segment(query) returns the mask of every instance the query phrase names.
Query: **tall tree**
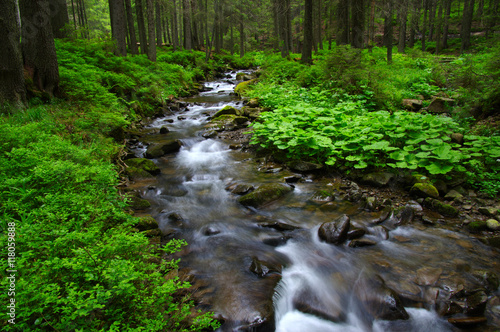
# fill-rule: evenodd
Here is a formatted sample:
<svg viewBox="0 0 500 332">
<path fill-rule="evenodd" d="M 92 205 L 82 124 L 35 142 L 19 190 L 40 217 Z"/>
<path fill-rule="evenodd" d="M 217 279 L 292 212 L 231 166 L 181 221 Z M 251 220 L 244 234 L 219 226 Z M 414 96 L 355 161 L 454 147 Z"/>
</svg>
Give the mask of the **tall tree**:
<svg viewBox="0 0 500 332">
<path fill-rule="evenodd" d="M 173 0 L 172 20 L 172 26 L 173 46 L 173 50 L 175 51 L 178 49 L 179 45 L 179 33 L 178 29 L 177 10 L 177 0 Z"/>
<path fill-rule="evenodd" d="M 408 17 L 408 1 L 406 0 L 402 0 L 399 4 L 399 9 L 398 13 L 399 21 L 399 30 L 398 51 L 400 53 L 404 53 L 406 44 L 407 19 Z"/>
<path fill-rule="evenodd" d="M 24 63 L 24 69 L 32 80 L 36 88 L 46 93 L 51 97 L 57 95 L 59 91 L 59 74 L 57 58 L 50 20 L 50 14 L 47 10 L 47 0 L 20 0 L 19 5 L 22 29 L 22 42 L 21 46 Z"/>
<path fill-rule="evenodd" d="M 17 10 L 15 1 L 11 0 L 9 1 L 0 1 L 0 42 L 1 46 L 0 51 L 0 106 L 8 105 L 15 109 L 24 108 L 26 104 L 26 94 L 25 83 L 23 73 L 23 66 L 20 42 L 20 28 L 17 22 Z"/>
<path fill-rule="evenodd" d="M 313 0 L 305 0 L 304 28 L 304 40 L 302 52 L 301 62 L 308 64 L 312 63 L 312 59 L 313 25 Z"/>
<path fill-rule="evenodd" d="M 190 50 L 193 48 L 192 45 L 192 36 L 191 15 L 191 7 L 190 9 L 191 1 L 189 0 L 183 0 L 183 18 L 184 26 L 183 24 L 184 30 L 184 46 L 186 50 Z"/>
<path fill-rule="evenodd" d="M 132 54 L 138 54 L 137 38 L 136 35 L 134 23 L 134 19 L 132 9 L 131 0 L 125 0 L 125 4 L 127 17 L 127 21 L 129 37 L 130 44 L 129 45 L 130 50 Z"/>
<path fill-rule="evenodd" d="M 110 14 L 113 38 L 116 42 L 117 47 L 115 51 L 116 55 L 126 56 L 127 52 L 126 43 L 127 28 L 126 23 L 126 18 L 123 0 L 109 0 Z"/>
<path fill-rule="evenodd" d="M 445 49 L 448 48 L 448 40 L 449 22 L 451 11 L 452 0 L 443 0 L 444 12 L 443 33 L 441 45 L 441 49 Z"/>
<path fill-rule="evenodd" d="M 422 51 L 426 52 L 426 38 L 427 30 L 426 32 L 427 27 L 428 15 L 429 8 L 429 4 L 430 0 L 423 0 L 423 6 L 424 14 L 423 25 L 421 43 L 421 47 Z"/>
<path fill-rule="evenodd" d="M 143 0 L 135 0 L 136 13 L 137 21 L 141 51 L 142 54 L 148 54 L 148 46 L 146 30 L 145 25 L 144 15 L 143 4 Z"/>
<path fill-rule="evenodd" d="M 156 60 L 156 56 L 155 33 L 155 25 L 154 4 L 154 0 L 146 0 L 147 13 L 148 33 L 148 59 L 151 61 L 155 62 Z"/>
<path fill-rule="evenodd" d="M 443 23 L 443 8 L 444 4 L 443 3 L 444 1 L 439 0 L 438 3 L 438 13 L 437 17 L 436 26 L 437 27 L 435 36 L 436 40 L 436 52 L 434 53 L 438 54 L 441 52 L 442 46 L 442 42 L 441 35 Z"/>
<path fill-rule="evenodd" d="M 337 6 L 337 45 L 343 45 L 349 43 L 349 2 L 346 0 L 340 0 Z"/>
<path fill-rule="evenodd" d="M 393 14 L 394 9 L 393 0 L 389 0 L 385 2 L 384 13 L 384 44 L 387 49 L 387 61 L 390 65 L 392 63 L 392 59 L 393 37 L 393 20 L 394 12 Z"/>
<path fill-rule="evenodd" d="M 364 33 L 365 19 L 365 7 L 364 0 L 354 0 L 351 2 L 352 6 L 352 32 L 351 45 L 355 48 L 363 48 Z"/>
<path fill-rule="evenodd" d="M 162 33 L 161 10 L 160 2 L 159 0 L 155 0 L 155 12 L 156 32 L 156 43 L 158 46 L 162 46 L 163 41 L 162 40 Z"/>
<path fill-rule="evenodd" d="M 51 14 L 51 23 L 53 31 L 54 38 L 67 38 L 67 33 L 65 27 L 69 22 L 68 8 L 67 7 L 66 0 L 50 0 Z"/>
<path fill-rule="evenodd" d="M 475 0 L 465 0 L 464 7 L 462 22 L 462 26 L 460 34 L 462 43 L 461 44 L 461 53 L 469 49 L 471 45 L 470 39 L 472 23 L 473 15 L 474 10 Z"/>
</svg>

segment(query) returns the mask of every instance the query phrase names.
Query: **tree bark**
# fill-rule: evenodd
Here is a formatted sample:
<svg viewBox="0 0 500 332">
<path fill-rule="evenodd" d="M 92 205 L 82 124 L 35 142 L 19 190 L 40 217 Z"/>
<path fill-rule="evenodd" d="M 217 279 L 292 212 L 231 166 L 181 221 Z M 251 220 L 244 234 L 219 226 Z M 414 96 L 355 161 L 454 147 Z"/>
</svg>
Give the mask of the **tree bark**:
<svg viewBox="0 0 500 332">
<path fill-rule="evenodd" d="M 146 0 L 147 13 L 148 33 L 148 59 L 151 61 L 155 62 L 156 60 L 156 55 L 155 32 L 155 25 L 154 4 L 154 0 Z"/>
<path fill-rule="evenodd" d="M 316 41 L 318 45 L 318 49 L 323 50 L 323 46 L 322 29 L 323 24 L 322 20 L 323 8 L 323 4 L 322 0 L 318 0 L 317 20 L 317 28 Z M 362 0 L 357 0 L 360 1 L 364 1 Z"/>
<path fill-rule="evenodd" d="M 183 0 L 183 11 L 184 33 L 184 46 L 186 50 L 191 50 L 192 48 L 192 40 L 191 19 L 190 0 Z"/>
<path fill-rule="evenodd" d="M 66 0 L 50 0 L 51 20 L 52 30 L 53 28 L 53 34 L 55 38 L 67 38 L 67 33 L 65 27 L 69 22 L 68 8 L 67 7 Z"/>
<path fill-rule="evenodd" d="M 441 52 L 442 48 L 442 42 L 441 33 L 443 26 L 443 8 L 444 4 L 443 3 L 444 1 L 439 0 L 438 3 L 438 10 L 436 26 L 436 33 L 435 37 L 436 41 L 436 50 L 435 54 L 439 54 Z"/>
<path fill-rule="evenodd" d="M 372 0 L 371 2 L 370 11 L 369 30 L 369 51 L 372 52 L 373 45 L 374 47 L 375 45 L 375 0 Z"/>
<path fill-rule="evenodd" d="M 436 14 L 437 4 L 438 0 L 428 0 L 430 1 L 429 12 L 429 41 L 434 41 L 435 37 L 435 26 Z"/>
<path fill-rule="evenodd" d="M 179 48 L 179 33 L 178 29 L 177 12 L 177 0 L 173 0 L 172 24 L 173 48 L 174 52 L 175 51 Z"/>
<path fill-rule="evenodd" d="M 156 45 L 161 46 L 162 46 L 163 42 L 162 33 L 162 26 L 161 13 L 160 2 L 157 0 L 155 2 L 155 12 L 156 32 Z"/>
<path fill-rule="evenodd" d="M 337 37 L 337 45 L 344 45 L 349 43 L 349 2 L 346 0 L 340 0 L 338 4 L 337 11 L 338 18 Z"/>
<path fill-rule="evenodd" d="M 123 0 L 109 0 L 110 14 L 112 28 L 112 32 L 113 38 L 117 43 L 115 53 L 117 55 L 126 56 L 127 52 L 126 45 L 126 38 L 127 30 L 125 16 L 124 4 Z"/>
<path fill-rule="evenodd" d="M 427 22 L 429 3 L 430 0 L 424 0 L 423 8 L 424 12 L 424 18 L 422 31 L 421 46 L 422 51 L 425 52 L 426 50 L 426 36 L 427 30 L 426 32 L 427 26 Z"/>
<path fill-rule="evenodd" d="M 125 4 L 126 8 L 127 18 L 129 37 L 130 44 L 129 47 L 131 51 L 132 54 L 138 54 L 137 38 L 136 36 L 134 23 L 134 19 L 133 15 L 132 10 L 131 0 L 125 0 Z"/>
<path fill-rule="evenodd" d="M 136 10 L 137 22 L 139 34 L 140 45 L 142 54 L 148 54 L 148 46 L 147 37 L 144 18 L 143 1 L 144 0 L 135 0 Z"/>
<path fill-rule="evenodd" d="M 313 0 L 305 0 L 304 28 L 304 42 L 302 52 L 301 63 L 312 64 L 312 53 L 313 31 Z"/>
<path fill-rule="evenodd" d="M 5 108 L 16 109 L 22 109 L 27 106 L 25 83 L 23 73 L 23 65 L 20 41 L 20 28 L 17 22 L 17 10 L 15 1 L 0 1 L 0 43 L 2 46 L 0 49 L 0 114 Z"/>
<path fill-rule="evenodd" d="M 354 0 L 351 2 L 352 6 L 352 32 L 351 45 L 355 48 L 363 48 L 364 31 L 365 19 L 365 11 L 364 0 Z"/>
<path fill-rule="evenodd" d="M 46 10 L 46 6 L 47 2 L 43 0 L 20 0 L 19 5 L 22 28 L 21 32 L 22 36 L 22 42 L 21 46 L 24 63 L 24 69 L 32 80 L 35 87 L 41 91 L 47 93 L 50 97 L 57 96 L 59 91 L 59 75 L 57 58 L 50 20 L 50 14 Z"/>
<path fill-rule="evenodd" d="M 449 23 L 449 19 L 451 14 L 451 10 L 452 0 L 444 0 L 444 9 L 445 13 L 444 14 L 443 33 L 441 47 L 441 49 L 445 49 L 448 48 L 448 39 Z"/>
<path fill-rule="evenodd" d="M 243 14 L 241 14 L 240 19 L 240 58 L 244 57 L 245 51 L 245 43 L 244 24 L 244 18 Z"/>
<path fill-rule="evenodd" d="M 387 49 L 387 61 L 390 65 L 392 63 L 392 59 L 393 37 L 393 5 L 392 1 L 388 1 L 385 3 L 384 16 L 384 44 Z"/>
<path fill-rule="evenodd" d="M 464 9 L 462 21 L 461 38 L 462 41 L 461 46 L 461 53 L 469 49 L 471 45 L 470 39 L 473 15 L 475 0 L 466 0 L 464 5 Z"/>
<path fill-rule="evenodd" d="M 403 0 L 400 4 L 399 13 L 399 30 L 398 51 L 399 53 L 403 53 L 405 52 L 406 40 L 407 22 L 408 10 L 408 4 L 407 0 Z"/>
</svg>

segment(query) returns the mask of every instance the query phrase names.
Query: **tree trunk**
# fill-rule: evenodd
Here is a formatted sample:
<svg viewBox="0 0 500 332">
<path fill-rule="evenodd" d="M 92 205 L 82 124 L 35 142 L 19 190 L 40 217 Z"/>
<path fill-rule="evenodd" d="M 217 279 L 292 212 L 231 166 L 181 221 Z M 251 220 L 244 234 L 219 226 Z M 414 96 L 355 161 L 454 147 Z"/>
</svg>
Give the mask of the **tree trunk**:
<svg viewBox="0 0 500 332">
<path fill-rule="evenodd" d="M 5 108 L 18 109 L 22 109 L 27 106 L 25 83 L 23 73 L 23 65 L 20 41 L 20 33 L 19 26 L 17 22 L 17 9 L 15 1 L 0 1 L 0 43 L 2 46 L 0 50 L 0 114 Z"/>
<path fill-rule="evenodd" d="M 116 42 L 117 47 L 115 51 L 116 55 L 126 56 L 127 52 L 126 45 L 126 38 L 127 30 L 125 16 L 124 4 L 123 0 L 109 0 L 110 14 L 112 28 L 112 32 L 113 38 Z"/>
<path fill-rule="evenodd" d="M 322 30 L 323 23 L 322 20 L 323 8 L 323 4 L 322 0 L 318 0 L 317 20 L 317 28 L 316 41 L 318 45 L 318 49 L 324 50 L 323 49 Z M 364 1 L 362 0 L 357 0 L 360 1 Z"/>
<path fill-rule="evenodd" d="M 399 11 L 399 30 L 398 51 L 400 53 L 404 53 L 405 51 L 406 41 L 406 37 L 408 9 L 408 4 L 407 0 L 403 0 L 405 1 L 401 1 Z"/>
<path fill-rule="evenodd" d="M 190 0 L 184 0 L 183 8 L 184 28 L 184 45 L 186 50 L 191 50 L 192 48 L 192 38 L 191 21 L 191 17 Z"/>
<path fill-rule="evenodd" d="M 66 0 L 50 0 L 51 20 L 52 30 L 53 28 L 53 34 L 55 38 L 67 38 L 67 33 L 65 27 L 69 22 L 68 8 L 67 7 Z"/>
<path fill-rule="evenodd" d="M 375 45 L 375 0 L 372 0 L 371 2 L 370 11 L 369 34 L 369 51 L 372 52 L 373 45 L 374 47 Z"/>
<path fill-rule="evenodd" d="M 429 41 L 434 41 L 435 29 L 435 21 L 437 4 L 438 0 L 429 0 L 430 2 L 429 11 Z"/>
<path fill-rule="evenodd" d="M 337 37 L 337 45 L 344 45 L 349 43 L 349 2 L 346 0 L 340 0 L 338 4 L 337 11 L 338 18 Z"/>
<path fill-rule="evenodd" d="M 128 28 L 130 44 L 129 47 L 131 51 L 132 54 L 138 54 L 137 40 L 134 23 L 134 19 L 132 9 L 131 0 L 125 0 L 125 2 L 127 17 Z"/>
<path fill-rule="evenodd" d="M 425 52 L 426 50 L 426 39 L 427 19 L 429 3 L 430 0 L 424 0 L 423 8 L 424 12 L 424 18 L 422 31 L 421 46 L 422 51 Z"/>
<path fill-rule="evenodd" d="M 172 25 L 173 45 L 173 50 L 176 51 L 179 47 L 179 33 L 178 29 L 177 12 L 177 0 L 173 0 Z"/>
<path fill-rule="evenodd" d="M 240 21 L 240 58 L 244 57 L 245 51 L 244 44 L 245 44 L 244 25 L 244 18 L 243 14 L 241 14 Z"/>
<path fill-rule="evenodd" d="M 462 53 L 470 48 L 471 44 L 470 39 L 473 15 L 475 0 L 466 0 L 464 5 L 464 9 L 462 22 L 461 37 L 462 42 L 461 47 L 461 51 Z"/>
<path fill-rule="evenodd" d="M 421 0 L 410 0 L 411 2 L 411 15 L 410 32 L 408 46 L 411 48 L 413 48 L 415 44 L 415 39 L 416 29 L 417 29 L 420 16 L 420 8 Z"/>
<path fill-rule="evenodd" d="M 161 11 L 160 4 L 159 0 L 156 0 L 155 3 L 155 12 L 156 32 L 156 45 L 161 46 L 162 46 L 163 42 L 162 37 L 162 30 Z"/>
<path fill-rule="evenodd" d="M 439 54 L 441 52 L 442 46 L 442 41 L 441 34 L 443 23 L 443 3 L 444 1 L 439 0 L 438 3 L 438 12 L 436 26 L 437 27 L 435 36 L 436 42 L 436 49 L 435 54 Z"/>
<path fill-rule="evenodd" d="M 154 0 L 146 0 L 147 13 L 148 33 L 148 59 L 151 61 L 155 62 L 156 60 L 156 55 L 155 32 L 155 25 L 154 4 Z"/>
<path fill-rule="evenodd" d="M 136 10 L 137 21 L 139 36 L 141 51 L 142 54 L 147 54 L 148 52 L 147 38 L 145 25 L 144 16 L 143 4 L 143 0 L 135 0 Z"/>
<path fill-rule="evenodd" d="M 190 0 L 191 16 L 191 25 L 192 47 L 195 49 L 199 49 L 200 41 L 198 30 L 199 16 L 196 1 L 194 0 Z"/>
<path fill-rule="evenodd" d="M 301 61 L 302 63 L 311 64 L 312 62 L 312 53 L 313 31 L 313 0 L 305 0 L 304 28 L 304 42 L 302 52 L 302 56 Z"/>
<path fill-rule="evenodd" d="M 441 49 L 445 49 L 448 48 L 448 39 L 449 23 L 449 19 L 451 14 L 451 10 L 452 0 L 444 0 L 444 9 L 445 13 L 444 14 L 443 33 L 441 47 Z"/>
<path fill-rule="evenodd" d="M 354 0 L 351 2 L 352 6 L 352 32 L 351 45 L 355 48 L 363 48 L 364 29 L 365 19 L 365 9 L 364 0 Z"/>
<path fill-rule="evenodd" d="M 59 89 L 59 75 L 57 58 L 49 13 L 45 9 L 46 2 L 42 0 L 20 0 L 19 3 L 22 26 L 22 42 L 21 46 L 25 70 L 33 81 L 34 86 L 41 91 L 47 93 L 50 97 L 58 95 Z"/>
<path fill-rule="evenodd" d="M 71 0 L 72 5 L 72 9 L 73 17 L 75 31 L 77 28 L 76 16 L 75 7 L 74 0 Z"/>
<path fill-rule="evenodd" d="M 390 65 L 392 63 L 392 59 L 393 37 L 393 5 L 392 1 L 388 1 L 385 3 L 384 16 L 384 44 L 387 49 L 387 61 Z"/>
</svg>

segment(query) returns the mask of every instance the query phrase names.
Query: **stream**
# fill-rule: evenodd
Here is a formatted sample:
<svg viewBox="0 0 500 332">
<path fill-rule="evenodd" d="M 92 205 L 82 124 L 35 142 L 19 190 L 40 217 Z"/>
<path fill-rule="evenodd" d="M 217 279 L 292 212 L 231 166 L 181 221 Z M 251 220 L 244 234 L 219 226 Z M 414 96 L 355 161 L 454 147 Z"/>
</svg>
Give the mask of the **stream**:
<svg viewBox="0 0 500 332">
<path fill-rule="evenodd" d="M 154 120 L 149 126 L 156 132 L 142 137 L 144 143 L 133 150 L 138 157 L 144 157 L 147 144 L 167 139 L 176 139 L 182 142 L 181 150 L 152 160 L 161 168 L 161 174 L 150 180 L 137 181 L 130 186 L 152 203 L 146 212 L 156 219 L 163 234 L 185 239 L 189 245 L 180 252 L 181 267 L 189 271 L 196 289 L 194 297 L 206 309 L 214 312 L 225 321 L 219 331 L 277 331 L 281 332 L 338 331 L 348 332 L 363 331 L 461 331 L 459 324 L 452 325 L 441 313 L 446 312 L 454 317 L 477 316 L 486 317 L 487 322 L 467 331 L 494 331 L 500 329 L 500 304 L 497 277 L 500 273 L 498 251 L 467 235 L 449 229 L 410 224 L 401 225 L 393 214 L 382 223 L 373 223 L 380 213 L 367 211 L 363 206 L 339 199 L 323 199 L 316 194 L 326 188 L 338 188 L 342 183 L 305 176 L 293 185 L 293 191 L 276 201 L 261 208 L 248 208 L 237 202 L 239 196 L 230 192 L 238 184 L 257 187 L 265 183 L 284 183 L 284 178 L 297 174 L 286 169 L 267 168 L 265 162 L 242 150 L 229 148 L 234 142 L 217 138 L 204 138 L 205 126 L 215 112 L 227 105 L 240 109 L 244 103 L 232 93 L 237 79 L 234 72 L 229 78 L 205 83 L 207 91 L 181 101 L 187 104 L 180 112 Z M 337 246 L 321 241 L 317 234 L 321 224 L 344 216 L 350 216 L 351 227 L 366 229 L 364 237 L 374 244 L 362 247 Z M 157 134 L 160 127 L 168 127 L 168 134 Z M 467 315 L 456 313 L 456 306 L 467 311 Z"/>
</svg>

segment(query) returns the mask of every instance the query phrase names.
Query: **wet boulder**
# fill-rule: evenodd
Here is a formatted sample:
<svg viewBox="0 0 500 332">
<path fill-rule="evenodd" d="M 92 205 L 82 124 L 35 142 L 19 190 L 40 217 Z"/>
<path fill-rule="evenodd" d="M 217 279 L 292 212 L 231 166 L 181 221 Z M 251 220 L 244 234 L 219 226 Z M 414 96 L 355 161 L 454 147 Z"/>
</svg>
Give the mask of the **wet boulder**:
<svg viewBox="0 0 500 332">
<path fill-rule="evenodd" d="M 434 199 L 429 197 L 424 200 L 424 206 L 434 211 L 439 213 L 444 216 L 452 217 L 456 217 L 459 213 L 459 212 L 456 208 L 449 204 L 446 204 L 436 199 Z"/>
<path fill-rule="evenodd" d="M 158 222 L 150 215 L 146 215 L 140 218 L 135 226 L 138 230 L 143 231 L 158 229 Z"/>
<path fill-rule="evenodd" d="M 291 186 L 285 184 L 277 183 L 269 183 L 262 185 L 252 192 L 245 195 L 239 198 L 238 201 L 241 205 L 252 207 L 260 207 L 267 204 L 272 202 L 280 198 L 293 190 Z"/>
<path fill-rule="evenodd" d="M 124 161 L 126 166 L 126 173 L 132 178 L 147 178 L 160 173 L 161 172 L 157 165 L 152 161 L 148 159 L 144 158 L 132 158 Z"/>
<path fill-rule="evenodd" d="M 256 83 L 257 81 L 257 79 L 251 79 L 246 81 L 245 81 L 238 84 L 235 88 L 234 92 L 239 95 L 240 95 L 246 90 L 248 90 L 249 86 Z"/>
<path fill-rule="evenodd" d="M 302 172 L 309 172 L 319 170 L 323 168 L 323 166 L 322 165 L 304 161 L 296 160 L 287 163 L 287 166 L 291 169 L 295 171 Z"/>
<path fill-rule="evenodd" d="M 363 176 L 362 181 L 364 183 L 368 185 L 379 187 L 383 187 L 387 186 L 394 177 L 394 174 L 386 172 L 376 172 L 374 173 L 370 173 Z"/>
<path fill-rule="evenodd" d="M 321 225 L 318 231 L 318 236 L 322 241 L 336 245 L 339 245 L 346 241 L 350 226 L 350 219 L 348 215 L 344 215 L 331 222 L 326 222 Z"/>
<path fill-rule="evenodd" d="M 417 197 L 427 198 L 428 197 L 437 198 L 439 197 L 439 193 L 436 187 L 429 183 L 420 183 L 422 182 L 414 184 L 410 191 L 410 194 Z"/>
<path fill-rule="evenodd" d="M 493 231 L 500 231 L 500 222 L 497 220 L 493 219 L 489 219 L 487 220 L 486 221 L 486 226 L 488 230 Z"/>
<path fill-rule="evenodd" d="M 363 238 L 359 239 L 356 239 L 351 241 L 348 246 L 354 248 L 370 246 L 376 245 L 378 243 L 374 241 L 369 239 Z"/>
<path fill-rule="evenodd" d="M 250 267 L 249 266 L 250 271 L 260 277 L 264 277 L 270 273 L 281 273 L 282 269 L 282 265 L 277 265 L 270 262 L 266 262 L 258 259 L 256 256 L 252 257 L 252 261 Z"/>
<path fill-rule="evenodd" d="M 375 319 L 388 320 L 405 320 L 409 318 L 409 316 L 404 307 L 397 293 L 386 285 L 383 279 L 376 274 L 373 278 L 361 277 L 354 287 L 354 292 L 355 296 L 359 301 L 360 306 Z"/>
<path fill-rule="evenodd" d="M 240 195 L 244 195 L 254 190 L 254 186 L 249 184 L 237 184 L 231 191 L 232 194 Z"/>
<path fill-rule="evenodd" d="M 212 119 L 209 124 L 205 126 L 208 130 L 223 131 L 223 130 L 230 131 L 246 127 L 246 123 L 248 122 L 248 118 L 242 116 L 238 116 L 233 114 L 225 114 Z"/>
<path fill-rule="evenodd" d="M 238 116 L 242 115 L 242 112 L 239 110 L 233 107 L 228 105 L 223 108 L 215 113 L 213 117 L 214 118 L 216 118 L 222 115 L 238 115 Z"/>
<path fill-rule="evenodd" d="M 150 159 L 162 157 L 164 155 L 170 153 L 178 152 L 180 150 L 181 146 L 181 142 L 178 140 L 168 140 L 160 143 L 154 143 L 149 146 L 148 147 L 146 153 L 146 158 Z"/>
</svg>

